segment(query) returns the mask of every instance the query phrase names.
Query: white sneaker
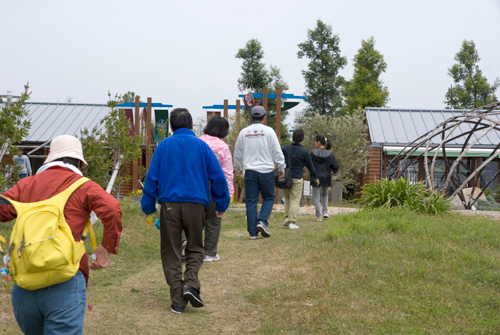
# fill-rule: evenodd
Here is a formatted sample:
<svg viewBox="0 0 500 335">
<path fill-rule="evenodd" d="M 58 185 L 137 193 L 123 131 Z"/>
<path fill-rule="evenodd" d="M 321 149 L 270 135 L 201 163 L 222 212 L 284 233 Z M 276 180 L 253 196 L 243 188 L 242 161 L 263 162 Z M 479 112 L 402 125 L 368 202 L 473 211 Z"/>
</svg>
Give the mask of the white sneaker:
<svg viewBox="0 0 500 335">
<path fill-rule="evenodd" d="M 322 220 L 322 217 L 320 216 L 318 216 L 316 221 L 319 222 L 323 221 Z"/>
<path fill-rule="evenodd" d="M 215 256 L 211 256 L 207 255 L 204 256 L 204 262 L 209 262 L 216 261 L 220 259 L 220 257 L 217 253 Z"/>
<path fill-rule="evenodd" d="M 323 218 L 329 218 L 329 214 L 326 212 L 323 213 Z"/>
<path fill-rule="evenodd" d="M 290 223 L 288 227 L 290 229 L 298 229 L 299 228 L 296 224 L 292 223 Z"/>
<path fill-rule="evenodd" d="M 289 225 L 289 218 L 286 218 L 284 223 L 283 226 L 288 227 Z"/>
</svg>

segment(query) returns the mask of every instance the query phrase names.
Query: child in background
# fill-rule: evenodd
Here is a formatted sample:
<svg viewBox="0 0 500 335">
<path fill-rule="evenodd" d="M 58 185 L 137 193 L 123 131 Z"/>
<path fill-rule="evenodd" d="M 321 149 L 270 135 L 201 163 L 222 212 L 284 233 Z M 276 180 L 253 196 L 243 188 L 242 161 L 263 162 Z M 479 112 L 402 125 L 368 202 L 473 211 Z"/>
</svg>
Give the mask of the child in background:
<svg viewBox="0 0 500 335">
<path fill-rule="evenodd" d="M 317 135 L 315 138 L 315 148 L 310 154 L 313 164 L 317 172 L 317 176 L 319 180 L 319 185 L 312 185 L 313 199 L 316 211 L 317 221 L 322 221 L 322 218 L 329 218 L 328 209 L 328 189 L 331 185 L 332 178 L 332 174 L 337 172 L 339 168 L 339 165 L 335 157 L 331 151 L 332 145 L 331 141 L 321 135 Z M 321 209 L 321 204 L 322 203 L 322 212 Z M 320 204 L 320 196 L 321 198 L 321 203 Z"/>
</svg>

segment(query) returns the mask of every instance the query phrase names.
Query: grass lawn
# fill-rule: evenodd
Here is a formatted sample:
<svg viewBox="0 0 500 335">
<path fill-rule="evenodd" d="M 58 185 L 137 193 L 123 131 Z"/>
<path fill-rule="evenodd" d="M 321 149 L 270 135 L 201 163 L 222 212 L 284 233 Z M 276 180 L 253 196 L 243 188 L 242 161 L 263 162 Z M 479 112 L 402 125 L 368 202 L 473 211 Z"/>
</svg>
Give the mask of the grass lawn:
<svg viewBox="0 0 500 335">
<path fill-rule="evenodd" d="M 169 290 L 162 271 L 159 250 L 159 234 L 155 227 L 146 225 L 138 203 L 126 198 L 122 203 L 124 210 L 124 228 L 119 256 L 113 255 L 111 265 L 106 269 L 92 272 L 88 290 L 94 310 L 86 312 L 84 334 L 278 334 L 500 334 L 500 226 L 498 221 L 480 217 L 468 217 L 453 213 L 440 216 L 424 216 L 402 210 L 363 212 L 332 217 L 317 223 L 314 215 L 298 217 L 300 229 L 289 230 L 282 227 L 283 214 L 273 214 L 270 220 L 271 238 L 249 241 L 244 213 L 227 213 L 223 221 L 219 247 L 220 261 L 204 264 L 200 272 L 201 296 L 207 307 L 196 309 L 188 306 L 181 316 L 170 312 Z M 0 285 L 0 334 L 21 334 L 13 317 L 10 299 L 11 283 Z M 0 234 L 6 236 L 10 231 L 7 224 L 0 224 Z M 98 235 L 103 231 L 97 223 Z"/>
</svg>

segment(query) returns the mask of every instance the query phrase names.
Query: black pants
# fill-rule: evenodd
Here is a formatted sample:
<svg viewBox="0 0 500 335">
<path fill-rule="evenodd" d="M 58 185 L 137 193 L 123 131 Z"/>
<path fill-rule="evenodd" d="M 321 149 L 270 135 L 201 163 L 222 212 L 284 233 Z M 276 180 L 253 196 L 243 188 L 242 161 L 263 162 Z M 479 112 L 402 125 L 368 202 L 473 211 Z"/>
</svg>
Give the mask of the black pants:
<svg viewBox="0 0 500 335">
<path fill-rule="evenodd" d="M 170 293 L 173 306 L 184 306 L 187 304 L 182 295 L 182 286 L 188 285 L 200 290 L 200 282 L 198 278 L 198 273 L 203 263 L 204 252 L 203 243 L 203 231 L 205 220 L 205 205 L 198 203 L 162 203 L 160 223 L 161 247 L 161 258 L 164 272 L 167 282 L 170 287 Z M 184 229 L 187 239 L 187 243 L 185 251 L 186 267 L 183 280 L 181 253 L 181 234 Z"/>
</svg>

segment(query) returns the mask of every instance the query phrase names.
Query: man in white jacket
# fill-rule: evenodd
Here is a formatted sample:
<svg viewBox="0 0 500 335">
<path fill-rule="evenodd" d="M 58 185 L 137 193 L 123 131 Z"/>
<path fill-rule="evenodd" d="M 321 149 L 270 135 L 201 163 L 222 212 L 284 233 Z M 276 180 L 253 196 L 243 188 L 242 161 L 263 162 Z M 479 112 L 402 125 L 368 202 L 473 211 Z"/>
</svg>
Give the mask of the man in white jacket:
<svg viewBox="0 0 500 335">
<path fill-rule="evenodd" d="M 266 110 L 261 106 L 254 106 L 250 112 L 252 123 L 241 131 L 235 144 L 234 157 L 234 165 L 235 171 L 241 175 L 245 171 L 244 176 L 247 222 L 247 229 L 250 235 L 250 239 L 259 239 L 259 231 L 263 237 L 269 237 L 268 220 L 270 216 L 274 202 L 274 172 L 275 164 L 277 162 L 280 178 L 284 178 L 285 160 L 277 136 L 272 128 L 261 123 L 266 116 Z M 260 192 L 262 194 L 263 202 L 260 213 L 257 212 L 257 205 Z"/>
</svg>

